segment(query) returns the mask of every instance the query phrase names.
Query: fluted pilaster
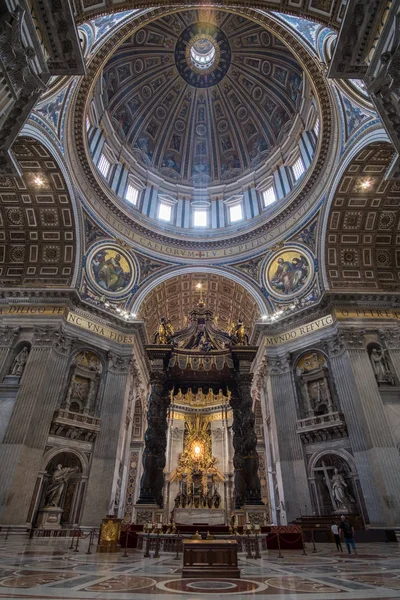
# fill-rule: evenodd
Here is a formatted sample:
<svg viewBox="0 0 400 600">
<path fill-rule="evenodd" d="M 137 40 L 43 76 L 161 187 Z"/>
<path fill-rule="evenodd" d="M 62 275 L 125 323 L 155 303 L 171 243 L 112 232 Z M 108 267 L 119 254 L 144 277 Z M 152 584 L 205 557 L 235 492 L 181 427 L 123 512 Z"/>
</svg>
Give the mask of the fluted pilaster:
<svg viewBox="0 0 400 600">
<path fill-rule="evenodd" d="M 125 426 L 126 404 L 131 356 L 118 355 L 110 352 L 102 406 L 100 417 L 101 421 L 101 428 L 95 443 L 82 521 L 83 525 L 92 526 L 98 525 L 103 517 L 113 511 L 113 492 L 115 487 L 116 475 L 122 451 L 122 439 Z"/>
<path fill-rule="evenodd" d="M 281 505 L 281 517 L 282 523 L 289 522 L 304 512 L 306 506 L 310 507 L 311 503 L 303 450 L 300 438 L 296 432 L 297 411 L 296 407 L 297 401 L 290 360 L 288 355 L 281 357 L 267 357 L 267 392 L 272 404 L 271 427 L 274 432 L 273 440 L 276 474 Z"/>
<path fill-rule="evenodd" d="M 396 449 L 379 390 L 364 342 L 364 331 L 344 330 L 340 334 L 340 341 L 335 341 L 336 349 L 331 350 L 332 370 L 338 390 L 341 405 L 346 421 L 370 521 L 375 525 L 396 524 L 400 519 L 400 467 L 397 448 Z"/>
<path fill-rule="evenodd" d="M 64 336 L 60 331 L 48 328 L 34 330 L 33 343 L 26 365 L 12 415 L 0 450 L 0 489 L 5 490 L 3 498 L 3 511 L 1 517 L 2 523 L 22 524 L 26 522 L 37 475 L 40 468 L 54 412 L 59 405 L 67 370 L 68 357 L 72 347 L 72 340 Z"/>
</svg>

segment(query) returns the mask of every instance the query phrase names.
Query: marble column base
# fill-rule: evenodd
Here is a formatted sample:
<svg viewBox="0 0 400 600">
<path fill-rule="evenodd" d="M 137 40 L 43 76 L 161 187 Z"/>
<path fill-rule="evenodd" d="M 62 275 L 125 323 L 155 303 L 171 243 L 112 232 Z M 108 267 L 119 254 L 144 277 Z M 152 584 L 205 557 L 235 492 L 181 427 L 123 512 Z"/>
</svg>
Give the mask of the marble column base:
<svg viewBox="0 0 400 600">
<path fill-rule="evenodd" d="M 247 523 L 251 523 L 253 525 L 257 524 L 261 526 L 269 524 L 269 511 L 265 505 L 261 506 L 253 505 L 245 505 L 239 510 L 233 511 L 236 516 L 236 522 L 239 526 L 243 526 Z"/>
<path fill-rule="evenodd" d="M 158 505 L 150 504 L 134 504 L 134 516 L 133 523 L 138 524 L 157 523 L 163 521 L 163 510 Z"/>
<path fill-rule="evenodd" d="M 64 510 L 58 507 L 45 507 L 47 508 L 40 509 L 38 513 L 37 528 L 44 529 L 61 529 L 61 517 Z"/>
</svg>

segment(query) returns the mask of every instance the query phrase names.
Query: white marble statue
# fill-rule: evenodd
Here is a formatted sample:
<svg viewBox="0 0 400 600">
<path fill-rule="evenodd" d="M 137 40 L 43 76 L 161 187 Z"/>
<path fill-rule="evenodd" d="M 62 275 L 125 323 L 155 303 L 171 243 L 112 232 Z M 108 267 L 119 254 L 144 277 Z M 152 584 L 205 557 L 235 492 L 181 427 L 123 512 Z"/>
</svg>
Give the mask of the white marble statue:
<svg viewBox="0 0 400 600">
<path fill-rule="evenodd" d="M 393 375 L 390 370 L 388 362 L 386 357 L 384 351 L 379 351 L 375 348 L 371 351 L 370 357 L 371 363 L 378 383 L 386 383 L 394 386 L 394 379 Z"/>
<path fill-rule="evenodd" d="M 66 483 L 69 478 L 76 472 L 78 471 L 78 467 L 71 468 L 67 467 L 63 467 L 60 463 L 57 467 L 53 473 L 51 482 L 46 491 L 45 507 L 58 507 L 59 502 Z"/>
<path fill-rule="evenodd" d="M 29 352 L 27 347 L 24 347 L 18 354 L 15 358 L 11 368 L 10 374 L 16 376 L 21 377 L 22 375 L 28 358 Z"/>
<path fill-rule="evenodd" d="M 355 503 L 354 499 L 348 492 L 348 485 L 345 480 L 342 474 L 340 474 L 338 469 L 334 468 L 334 473 L 331 480 L 331 486 L 332 494 L 333 498 L 337 504 L 337 508 L 345 509 L 349 509 L 350 505 Z"/>
</svg>

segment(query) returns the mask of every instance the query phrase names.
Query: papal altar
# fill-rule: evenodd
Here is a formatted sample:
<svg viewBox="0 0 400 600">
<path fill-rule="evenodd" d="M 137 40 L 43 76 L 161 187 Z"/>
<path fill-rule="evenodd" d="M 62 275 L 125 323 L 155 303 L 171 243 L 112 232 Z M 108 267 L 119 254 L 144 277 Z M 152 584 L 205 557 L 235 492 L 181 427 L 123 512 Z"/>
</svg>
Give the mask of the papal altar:
<svg viewBox="0 0 400 600">
<path fill-rule="evenodd" d="M 212 526 L 217 525 L 224 525 L 226 519 L 225 514 L 225 510 L 221 509 L 212 509 L 214 510 L 196 508 L 194 509 L 177 508 L 174 512 L 175 522 L 178 526 L 179 524 L 190 525 L 208 525 Z"/>
</svg>

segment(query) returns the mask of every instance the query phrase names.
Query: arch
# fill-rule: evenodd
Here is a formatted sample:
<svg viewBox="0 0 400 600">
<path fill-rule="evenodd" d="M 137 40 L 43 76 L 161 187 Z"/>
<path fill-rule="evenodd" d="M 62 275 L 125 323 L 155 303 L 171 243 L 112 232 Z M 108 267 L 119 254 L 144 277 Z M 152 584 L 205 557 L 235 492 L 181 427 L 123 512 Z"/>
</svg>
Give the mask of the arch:
<svg viewBox="0 0 400 600">
<path fill-rule="evenodd" d="M 83 222 L 83 217 L 80 205 L 77 201 L 69 173 L 64 158 L 59 150 L 45 134 L 34 124 L 29 121 L 23 127 L 18 137 L 27 137 L 38 141 L 45 147 L 57 162 L 64 179 L 67 186 L 75 218 L 75 236 L 76 240 L 75 245 L 76 251 L 73 277 L 71 283 L 71 288 L 75 285 L 78 279 L 82 263 L 82 259 L 84 248 L 84 240 L 80 231 L 84 231 Z"/>
<path fill-rule="evenodd" d="M 342 4 L 342 0 L 331 0 L 330 6 L 325 6 L 322 8 L 314 3 L 310 0 L 301 3 L 301 6 L 288 6 L 286 1 L 281 0 L 280 3 L 263 0 L 253 0 L 251 6 L 263 12 L 270 10 L 279 11 L 296 16 L 309 19 L 335 29 L 339 29 L 343 15 L 341 14 Z M 92 8 L 92 2 L 76 4 L 75 9 L 75 18 L 78 24 L 105 14 L 109 14 L 132 9 L 132 0 L 126 0 L 123 2 L 119 2 L 117 6 L 109 6 L 106 8 L 102 5 L 98 8 Z M 247 4 L 241 0 L 230 0 L 228 3 L 223 0 L 219 0 L 213 4 L 215 9 L 222 8 L 226 8 L 238 9 L 242 8 Z M 160 0 L 154 2 L 153 0 L 140 0 L 135 2 L 134 9 L 147 9 L 152 8 L 161 4 Z M 172 7 L 182 6 L 181 0 L 171 0 L 167 3 Z M 191 2 L 189 8 L 196 7 L 203 8 L 202 2 Z"/>
<path fill-rule="evenodd" d="M 399 213 L 400 187 L 397 181 L 391 181 L 385 178 L 394 156 L 394 149 L 380 129 L 355 146 L 338 172 L 326 207 L 321 242 L 321 253 L 325 253 L 323 264 L 323 274 L 325 287 L 336 290 L 366 290 L 370 291 L 387 290 L 397 290 L 399 283 L 398 269 L 395 251 L 397 222 Z"/>
<path fill-rule="evenodd" d="M 50 150 L 42 143 L 35 139 L 21 136 L 17 138 L 11 148 L 22 170 L 22 178 L 8 176 L 0 178 L 0 192 L 2 197 L 1 234 L 4 241 L 0 251 L 0 282 L 7 287 L 27 286 L 32 287 L 67 288 L 73 284 L 76 259 L 76 219 L 66 180 L 54 154 L 54 149 Z"/>
<path fill-rule="evenodd" d="M 134 306 L 136 311 L 145 319 L 149 337 L 153 337 L 163 316 L 170 321 L 175 330 L 181 329 L 187 322 L 187 318 L 200 299 L 200 293 L 197 285 L 201 283 L 201 294 L 205 302 L 206 307 L 218 318 L 218 326 L 226 331 L 241 319 L 245 321 L 245 326 L 249 331 L 254 323 L 261 315 L 267 312 L 253 288 L 244 284 L 244 279 L 220 269 L 182 268 L 163 275 L 155 279 L 146 289 Z"/>
<path fill-rule="evenodd" d="M 341 163 L 331 184 L 330 191 L 325 202 L 323 216 L 320 238 L 320 253 L 322 256 L 326 243 L 326 239 L 329 215 L 333 200 L 341 178 L 351 162 L 360 151 L 371 143 L 376 142 L 391 142 L 386 132 L 383 128 L 378 128 L 365 135 L 349 148 L 342 158 Z M 321 260 L 320 262 L 322 278 L 325 289 L 329 288 L 326 265 L 325 261 Z"/>
<path fill-rule="evenodd" d="M 357 471 L 353 456 L 345 449 L 324 449 L 314 454 L 311 458 L 308 465 L 308 477 L 312 476 L 312 474 L 319 460 L 325 456 L 330 455 L 336 455 L 345 461 L 349 466 L 351 470 L 351 475 L 356 475 Z"/>
<path fill-rule="evenodd" d="M 219 267 L 210 267 L 212 266 L 202 267 L 189 266 L 185 267 L 179 267 L 157 276 L 151 281 L 132 299 L 129 310 L 133 313 L 139 313 L 140 307 L 146 296 L 156 287 L 160 284 L 174 277 L 181 275 L 195 273 L 201 274 L 208 273 L 212 273 L 231 280 L 240 285 L 252 296 L 258 307 L 261 314 L 268 314 L 269 310 L 266 301 L 259 288 L 246 279 L 245 275 L 240 275 Z"/>
<path fill-rule="evenodd" d="M 45 473 L 48 466 L 55 457 L 60 454 L 66 453 L 73 454 L 80 461 L 81 467 L 81 471 L 82 477 L 87 477 L 89 473 L 89 462 L 85 454 L 77 449 L 76 448 L 59 446 L 61 447 L 53 447 L 43 455 L 40 472 Z"/>
</svg>

